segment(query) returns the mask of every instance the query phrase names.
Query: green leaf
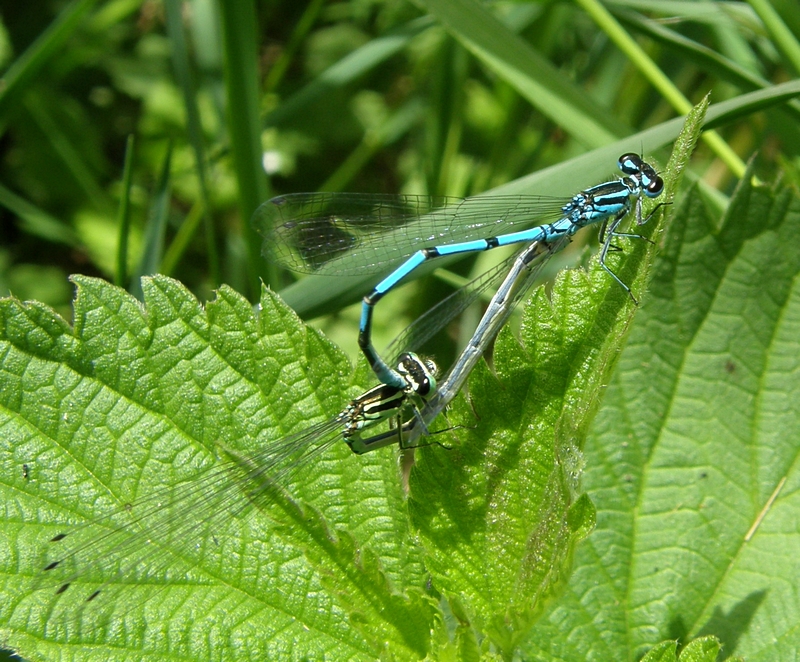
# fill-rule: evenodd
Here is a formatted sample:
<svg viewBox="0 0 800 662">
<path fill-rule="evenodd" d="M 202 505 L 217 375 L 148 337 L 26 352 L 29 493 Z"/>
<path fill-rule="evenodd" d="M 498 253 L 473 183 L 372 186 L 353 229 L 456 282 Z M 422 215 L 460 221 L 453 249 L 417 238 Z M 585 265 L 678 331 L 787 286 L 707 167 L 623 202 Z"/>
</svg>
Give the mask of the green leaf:
<svg viewBox="0 0 800 662">
<path fill-rule="evenodd" d="M 642 662 L 676 662 L 677 658 L 677 642 L 673 641 L 660 642 L 655 646 L 642 658 Z"/>
<path fill-rule="evenodd" d="M 585 449 L 584 486 L 597 507 L 597 528 L 576 553 L 576 566 L 564 596 L 540 619 L 525 650 L 528 657 L 558 660 L 591 659 L 637 659 L 657 640 L 716 635 L 727 655 L 737 654 L 751 661 L 790 658 L 800 645 L 800 611 L 793 580 L 800 572 L 798 562 L 797 441 L 800 437 L 800 315 L 798 234 L 800 230 L 800 201 L 793 189 L 754 187 L 744 180 L 721 220 L 711 215 L 695 187 L 674 211 L 650 288 Z"/>
<path fill-rule="evenodd" d="M 398 466 L 391 450 L 357 459 L 330 433 L 320 450 L 280 479 L 300 505 L 281 492 L 266 500 L 271 484 L 241 481 L 241 468 L 271 460 L 285 446 L 275 441 L 330 417 L 363 388 L 365 369 L 354 372 L 341 352 L 303 324 L 266 289 L 257 315 L 243 298 L 225 286 L 205 309 L 178 283 L 163 276 L 143 280 L 144 307 L 120 289 L 98 280 L 77 276 L 74 329 L 42 304 L 0 301 L 0 427 L 1 489 L 6 510 L 1 537 L 0 625 L 6 642 L 32 659 L 115 660 L 156 656 L 162 659 L 373 659 L 388 649 L 396 660 L 424 657 L 438 609 L 425 592 L 425 579 L 417 550 L 409 539 Z M 303 445 L 286 461 L 290 470 L 307 448 Z M 61 561 L 52 571 L 42 570 L 55 560 Z"/>
<path fill-rule="evenodd" d="M 691 642 L 684 648 L 679 657 L 679 662 L 716 662 L 720 649 L 719 641 L 714 637 L 702 637 Z"/>
<path fill-rule="evenodd" d="M 677 641 L 666 641 L 656 645 L 642 658 L 642 662 L 716 662 L 720 651 L 720 643 L 714 636 L 706 636 L 694 640 L 687 644 L 678 656 L 677 651 Z"/>
</svg>

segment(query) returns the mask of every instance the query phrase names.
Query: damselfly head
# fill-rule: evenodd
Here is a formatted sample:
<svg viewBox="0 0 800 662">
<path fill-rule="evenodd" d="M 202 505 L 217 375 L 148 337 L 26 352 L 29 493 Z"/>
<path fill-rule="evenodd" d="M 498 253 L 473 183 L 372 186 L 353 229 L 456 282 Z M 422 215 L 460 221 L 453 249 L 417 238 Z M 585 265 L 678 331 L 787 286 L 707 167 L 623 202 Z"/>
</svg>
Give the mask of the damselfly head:
<svg viewBox="0 0 800 662">
<path fill-rule="evenodd" d="M 434 391 L 436 387 L 436 376 L 438 373 L 438 366 L 430 359 L 422 359 L 414 353 L 409 352 L 401 355 L 398 361 L 397 371 L 407 383 L 407 391 L 423 397 Z"/>
</svg>

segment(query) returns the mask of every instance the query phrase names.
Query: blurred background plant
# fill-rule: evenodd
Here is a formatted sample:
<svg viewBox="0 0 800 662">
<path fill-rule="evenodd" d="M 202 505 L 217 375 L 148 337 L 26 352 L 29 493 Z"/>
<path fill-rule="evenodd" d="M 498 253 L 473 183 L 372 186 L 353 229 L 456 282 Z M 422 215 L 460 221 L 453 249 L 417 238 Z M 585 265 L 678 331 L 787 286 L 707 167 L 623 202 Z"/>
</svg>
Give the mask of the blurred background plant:
<svg viewBox="0 0 800 662">
<path fill-rule="evenodd" d="M 260 258 L 260 239 L 248 225 L 256 205 L 270 196 L 293 191 L 344 190 L 464 196 L 479 193 L 679 115 L 681 95 L 693 104 L 711 90 L 714 103 L 792 79 L 800 68 L 800 16 L 794 1 L 720 3 L 617 1 L 602 7 L 587 0 L 578 3 L 373 0 L 236 2 L 156 0 L 5 3 L 0 28 L 0 66 L 5 68 L 0 95 L 0 293 L 45 301 L 69 318 L 70 272 L 104 276 L 137 293 L 139 275 L 158 272 L 178 277 L 203 301 L 224 281 L 256 301 L 259 277 L 278 290 L 294 279 Z M 791 104 L 745 116 L 720 128 L 719 144 L 702 146 L 693 164 L 695 174 L 724 195 L 735 185 L 740 162 L 759 152 L 758 176 L 770 181 L 779 169 L 797 181 L 800 110 Z M 384 303 L 375 334 L 385 342 L 451 286 L 430 276 Z M 354 348 L 355 307 L 319 321 L 332 336 Z M 320 309 L 289 297 L 300 313 L 315 315 Z M 454 268 L 467 276 L 470 259 Z M 338 299 L 328 310 L 352 303 Z"/>
</svg>

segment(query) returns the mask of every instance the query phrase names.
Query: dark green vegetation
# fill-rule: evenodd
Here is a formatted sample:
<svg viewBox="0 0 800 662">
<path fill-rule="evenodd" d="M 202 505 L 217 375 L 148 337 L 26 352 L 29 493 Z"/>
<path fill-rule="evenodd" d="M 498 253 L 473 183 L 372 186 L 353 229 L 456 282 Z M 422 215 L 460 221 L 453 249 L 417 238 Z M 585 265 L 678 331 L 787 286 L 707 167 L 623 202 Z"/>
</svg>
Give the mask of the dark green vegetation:
<svg viewBox="0 0 800 662">
<path fill-rule="evenodd" d="M 776 4 L 661 3 L 662 17 L 637 13 L 653 3 L 592 4 L 479 4 L 471 1 L 286 3 L 74 1 L 61 4 L 26 3 L 4 13 L 4 86 L 0 89 L 2 286 L 16 296 L 0 302 L 0 486 L 5 512 L 0 538 L 0 643 L 38 659 L 397 659 L 676 660 L 676 639 L 684 662 L 739 655 L 749 660 L 785 659 L 799 647 L 797 466 L 800 431 L 800 205 L 796 193 L 800 117 L 797 13 Z M 258 279 L 278 289 L 292 278 L 259 259 L 260 240 L 247 223 L 256 205 L 274 193 L 318 189 L 468 195 L 504 185 L 503 192 L 566 195 L 613 175 L 615 158 L 630 150 L 660 162 L 673 205 L 644 229 L 658 244 L 626 243 L 612 263 L 643 301 L 638 310 L 600 269 L 568 270 L 524 308 L 519 339 L 507 330 L 448 415 L 442 444 L 418 451 L 406 492 L 393 448 L 356 458 L 339 443 L 286 479 L 287 493 L 232 481 L 272 442 L 333 415 L 373 380 L 328 339 L 305 327 Z M 333 336 L 354 345 L 357 311 L 341 308 L 364 292 L 364 282 L 308 278 L 288 287 L 285 297 L 302 316 L 333 312 L 319 323 Z M 449 283 L 487 267 L 497 257 L 486 254 L 412 284 L 377 310 L 378 347 L 449 290 Z M 48 538 L 91 521 L 77 533 L 92 541 L 116 525 L 131 533 L 99 544 L 96 565 L 75 568 L 75 586 L 56 599 L 57 581 L 41 573 Z M 125 505 L 182 490 L 197 475 L 216 500 L 143 520 L 164 527 L 154 547 L 137 530 Z M 179 517 L 197 523 L 195 539 L 169 539 Z M 431 348 L 445 368 L 457 350 L 444 338 Z M 679 139 L 683 115 L 711 91 L 711 107 L 696 110 Z M 758 151 L 750 172 L 781 187 L 764 187 L 745 175 L 743 161 Z M 106 602 L 83 603 L 80 598 L 102 583 Z M 707 131 L 675 192 L 702 122 Z"/>
</svg>

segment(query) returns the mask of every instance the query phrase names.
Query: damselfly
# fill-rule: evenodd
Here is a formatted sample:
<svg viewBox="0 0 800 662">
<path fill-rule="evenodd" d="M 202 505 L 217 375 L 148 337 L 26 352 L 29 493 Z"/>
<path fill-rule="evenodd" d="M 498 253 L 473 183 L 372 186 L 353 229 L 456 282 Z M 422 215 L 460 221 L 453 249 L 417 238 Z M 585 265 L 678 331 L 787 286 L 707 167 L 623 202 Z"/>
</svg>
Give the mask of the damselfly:
<svg viewBox="0 0 800 662">
<path fill-rule="evenodd" d="M 400 387 L 403 378 L 381 358 L 373 346 L 371 334 L 373 311 L 378 301 L 418 267 L 438 257 L 489 250 L 496 247 L 522 243 L 547 246 L 546 254 L 551 255 L 561 249 L 580 228 L 600 223 L 600 264 L 636 302 L 631 290 L 606 264 L 607 253 L 615 248 L 613 241 L 619 237 L 638 238 L 638 234 L 618 232 L 619 225 L 633 206 L 639 226 L 647 220 L 642 218 L 642 196 L 655 199 L 663 192 L 664 182 L 652 166 L 635 154 L 629 153 L 620 157 L 618 164 L 623 176 L 582 191 L 567 201 L 527 196 L 454 199 L 406 196 L 312 193 L 291 194 L 272 199 L 261 206 L 254 216 L 254 225 L 264 235 L 263 252 L 269 258 L 295 271 L 335 275 L 380 273 L 404 258 L 403 263 L 377 284 L 363 300 L 358 344 L 381 382 Z M 524 230 L 508 231 L 540 221 L 547 216 L 556 216 L 557 220 Z"/>
</svg>

